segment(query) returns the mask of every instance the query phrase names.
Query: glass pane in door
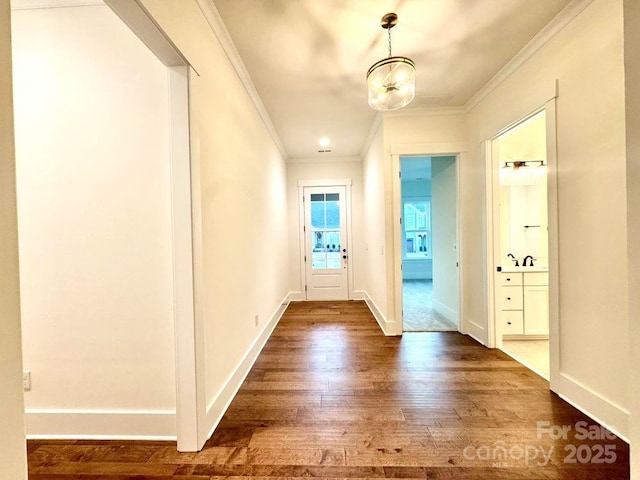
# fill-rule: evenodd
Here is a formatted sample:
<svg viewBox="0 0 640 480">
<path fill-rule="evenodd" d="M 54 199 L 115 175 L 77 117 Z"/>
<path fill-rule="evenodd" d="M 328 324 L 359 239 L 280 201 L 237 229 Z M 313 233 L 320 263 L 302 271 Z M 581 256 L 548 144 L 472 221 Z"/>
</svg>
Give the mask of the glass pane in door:
<svg viewBox="0 0 640 480">
<path fill-rule="evenodd" d="M 340 209 L 340 203 L 339 194 L 311 194 L 310 198 L 311 204 L 311 227 L 312 231 L 310 237 L 312 244 L 312 269 L 337 269 L 341 268 Z"/>
</svg>

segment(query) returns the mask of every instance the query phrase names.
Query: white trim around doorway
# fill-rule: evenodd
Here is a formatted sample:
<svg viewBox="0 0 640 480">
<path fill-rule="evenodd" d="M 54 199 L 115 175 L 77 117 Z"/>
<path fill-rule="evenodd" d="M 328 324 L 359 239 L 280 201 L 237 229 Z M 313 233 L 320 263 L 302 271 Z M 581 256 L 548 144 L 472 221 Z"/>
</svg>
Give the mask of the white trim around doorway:
<svg viewBox="0 0 640 480">
<path fill-rule="evenodd" d="M 169 88 L 171 149 L 171 196 L 173 277 L 175 305 L 174 311 L 176 399 L 176 426 L 177 446 L 179 451 L 199 451 L 205 443 L 207 431 L 204 414 L 204 386 L 202 316 L 197 298 L 198 291 L 202 289 L 201 273 L 198 269 L 202 253 L 201 232 L 199 221 L 199 161 L 197 149 L 191 148 L 198 133 L 190 119 L 189 100 L 190 78 L 197 73 L 184 56 L 141 4 L 127 0 L 105 0 L 106 4 L 156 56 L 167 68 Z"/>
<path fill-rule="evenodd" d="M 439 143 L 397 144 L 391 145 L 391 158 L 393 171 L 392 178 L 392 185 L 393 195 L 392 199 L 393 211 L 392 219 L 393 223 L 393 238 L 394 306 L 393 304 L 394 319 L 389 319 L 388 325 L 393 325 L 395 329 L 393 332 L 384 332 L 389 335 L 402 335 L 403 331 L 402 314 L 402 246 L 401 241 L 402 235 L 400 219 L 401 215 L 400 207 L 401 201 L 400 156 L 407 156 L 423 155 L 432 156 L 456 156 L 456 203 L 458 250 L 458 328 L 459 332 L 465 334 L 469 333 L 465 313 L 465 306 L 463 301 L 464 275 L 465 270 L 464 245 L 461 233 L 461 220 L 462 216 L 460 187 L 461 183 L 460 164 L 465 161 L 467 154 L 467 144 L 463 142 Z"/>
<path fill-rule="evenodd" d="M 300 180 L 297 182 L 298 190 L 298 201 L 299 219 L 298 226 L 299 236 L 300 280 L 298 292 L 290 294 L 290 301 L 306 301 L 305 284 L 306 274 L 304 256 L 305 258 L 305 237 L 303 228 L 305 221 L 304 203 L 304 187 L 323 187 L 344 186 L 346 191 L 346 220 L 348 257 L 347 261 L 348 281 L 348 296 L 349 300 L 357 299 L 354 294 L 353 271 L 353 265 L 352 254 L 353 250 L 351 201 L 352 203 L 352 179 L 326 179 Z"/>
<path fill-rule="evenodd" d="M 499 326 L 496 320 L 495 298 L 496 294 L 496 239 L 500 235 L 496 209 L 498 200 L 497 186 L 499 182 L 496 164 L 498 137 L 530 118 L 544 111 L 546 120 L 547 186 L 548 212 L 549 292 L 549 322 L 550 376 L 551 390 L 555 391 L 555 384 L 559 376 L 559 272 L 558 241 L 557 150 L 556 127 L 556 100 L 555 96 L 540 107 L 523 115 L 500 130 L 485 141 L 486 179 L 486 213 L 487 243 L 486 247 L 487 267 L 487 347 L 492 348 L 502 348 L 502 340 Z"/>
</svg>

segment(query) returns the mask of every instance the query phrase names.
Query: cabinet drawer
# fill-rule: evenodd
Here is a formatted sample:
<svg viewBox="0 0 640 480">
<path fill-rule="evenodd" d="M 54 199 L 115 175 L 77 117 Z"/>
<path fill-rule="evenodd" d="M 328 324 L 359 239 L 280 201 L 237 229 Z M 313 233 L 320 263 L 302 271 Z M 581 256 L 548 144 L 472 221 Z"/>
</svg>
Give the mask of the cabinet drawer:
<svg viewBox="0 0 640 480">
<path fill-rule="evenodd" d="M 523 292 L 521 286 L 516 286 L 514 287 L 502 287 L 500 290 L 500 310 L 523 310 Z"/>
<path fill-rule="evenodd" d="M 522 285 L 522 273 L 517 272 L 515 273 L 501 273 L 501 286 L 518 285 Z"/>
<path fill-rule="evenodd" d="M 524 334 L 524 326 L 523 311 L 501 311 L 501 316 L 503 324 L 503 329 L 502 333 L 505 335 L 520 335 Z"/>
<path fill-rule="evenodd" d="M 548 272 L 527 272 L 523 274 L 524 278 L 524 285 L 541 286 L 548 286 Z"/>
</svg>

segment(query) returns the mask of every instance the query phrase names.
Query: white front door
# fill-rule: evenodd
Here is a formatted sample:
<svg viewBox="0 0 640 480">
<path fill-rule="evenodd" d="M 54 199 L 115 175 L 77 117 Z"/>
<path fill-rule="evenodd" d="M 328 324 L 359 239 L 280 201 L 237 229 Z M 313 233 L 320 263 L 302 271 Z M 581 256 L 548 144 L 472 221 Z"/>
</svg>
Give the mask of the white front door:
<svg viewBox="0 0 640 480">
<path fill-rule="evenodd" d="M 346 186 L 334 186 L 332 187 L 305 187 L 303 192 L 305 210 L 304 219 L 306 300 L 349 300 L 348 281 L 347 221 L 346 208 Z"/>
</svg>

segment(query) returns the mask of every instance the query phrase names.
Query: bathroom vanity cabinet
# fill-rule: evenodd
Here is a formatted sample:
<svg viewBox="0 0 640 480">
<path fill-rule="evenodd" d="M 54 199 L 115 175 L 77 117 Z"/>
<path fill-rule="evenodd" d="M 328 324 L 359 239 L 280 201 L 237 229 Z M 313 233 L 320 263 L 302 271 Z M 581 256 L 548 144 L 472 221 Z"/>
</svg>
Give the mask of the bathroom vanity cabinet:
<svg viewBox="0 0 640 480">
<path fill-rule="evenodd" d="M 548 272 L 537 271 L 533 272 L 502 272 L 500 278 L 501 282 L 499 296 L 500 314 L 503 336 L 513 336 L 548 337 L 549 331 L 549 313 Z"/>
</svg>

